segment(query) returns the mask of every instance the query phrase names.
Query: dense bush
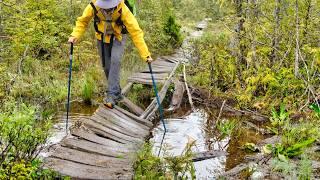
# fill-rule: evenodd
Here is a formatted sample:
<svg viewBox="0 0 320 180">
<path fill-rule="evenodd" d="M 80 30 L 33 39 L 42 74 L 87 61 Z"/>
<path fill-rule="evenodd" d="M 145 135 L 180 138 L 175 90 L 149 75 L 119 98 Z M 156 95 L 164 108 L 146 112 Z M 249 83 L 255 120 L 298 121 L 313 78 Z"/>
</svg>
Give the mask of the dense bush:
<svg viewBox="0 0 320 180">
<path fill-rule="evenodd" d="M 36 108 L 27 106 L 23 104 L 18 107 L 13 109 L 13 110 L 10 114 L 9 112 L 0 114 L 0 179 L 13 178 L 27 178 L 31 179 L 32 174 L 39 168 L 36 165 L 32 163 L 38 161 L 36 159 L 39 153 L 42 149 L 49 135 L 50 122 L 46 119 L 42 119 L 36 112 Z"/>
</svg>

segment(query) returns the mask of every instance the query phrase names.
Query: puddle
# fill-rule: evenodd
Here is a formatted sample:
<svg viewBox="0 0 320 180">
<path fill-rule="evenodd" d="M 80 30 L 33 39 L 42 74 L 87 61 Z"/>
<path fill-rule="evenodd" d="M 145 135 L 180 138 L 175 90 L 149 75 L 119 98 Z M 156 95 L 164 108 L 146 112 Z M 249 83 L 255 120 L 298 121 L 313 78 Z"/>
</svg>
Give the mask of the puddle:
<svg viewBox="0 0 320 180">
<path fill-rule="evenodd" d="M 67 135 L 66 132 L 66 120 L 67 114 L 64 108 L 62 107 L 63 108 L 59 109 L 57 114 L 54 118 L 53 124 L 54 124 L 51 130 L 50 129 L 51 136 L 49 137 L 45 146 L 46 147 L 48 147 L 45 149 L 40 153 L 40 157 L 46 157 L 48 156 L 47 152 L 47 148 L 53 145 L 58 143 Z M 95 111 L 97 108 L 97 106 L 93 106 L 87 105 L 81 102 L 74 102 L 71 104 L 71 108 L 69 114 L 69 120 L 68 127 L 69 127 L 77 120 L 78 120 L 83 117 L 87 117 L 92 115 Z"/>
<path fill-rule="evenodd" d="M 182 154 L 185 147 L 188 142 L 195 140 L 195 145 L 192 149 L 193 152 L 200 152 L 209 151 L 209 147 L 206 141 L 206 134 L 203 127 L 207 120 L 208 116 L 204 110 L 199 109 L 184 118 L 180 119 L 165 119 L 166 123 L 167 131 L 166 135 L 164 139 L 164 148 L 167 153 L 174 156 L 178 156 Z M 197 179 L 201 179 L 214 178 L 218 174 L 224 171 L 226 163 L 226 156 L 220 156 L 220 157 L 199 161 L 194 163 Z M 160 125 L 153 130 L 154 137 L 150 140 L 154 145 L 154 151 L 157 155 L 159 150 L 160 145 L 163 135 L 163 128 L 162 124 L 158 124 Z M 221 147 L 228 147 L 229 137 L 223 140 L 210 145 L 215 150 L 220 150 Z M 163 156 L 163 151 L 161 151 L 161 156 Z"/>
<path fill-rule="evenodd" d="M 212 122 L 213 120 L 203 109 L 199 109 L 183 118 L 176 119 L 174 118 L 165 119 L 167 130 L 164 140 L 163 147 L 166 155 L 175 156 L 181 155 L 188 142 L 195 141 L 195 145 L 192 149 L 193 153 L 215 150 L 219 150 L 227 152 L 227 155 L 204 160 L 202 161 L 194 162 L 194 167 L 195 165 L 197 179 L 215 179 L 220 174 L 234 167 L 243 162 L 244 158 L 248 153 L 241 149 L 242 145 L 248 142 L 256 143 L 260 140 L 264 138 L 262 135 L 258 134 L 254 131 L 249 130 L 242 126 L 237 127 L 236 133 L 232 133 L 232 136 L 224 138 L 223 140 L 217 141 L 213 134 L 207 131 L 207 126 L 213 126 Z M 154 137 L 150 140 L 154 145 L 153 150 L 155 155 L 158 155 L 160 145 L 163 135 L 163 125 L 160 123 L 153 131 Z M 242 119 L 238 118 L 239 126 Z M 164 155 L 162 149 L 160 156 Z"/>
</svg>

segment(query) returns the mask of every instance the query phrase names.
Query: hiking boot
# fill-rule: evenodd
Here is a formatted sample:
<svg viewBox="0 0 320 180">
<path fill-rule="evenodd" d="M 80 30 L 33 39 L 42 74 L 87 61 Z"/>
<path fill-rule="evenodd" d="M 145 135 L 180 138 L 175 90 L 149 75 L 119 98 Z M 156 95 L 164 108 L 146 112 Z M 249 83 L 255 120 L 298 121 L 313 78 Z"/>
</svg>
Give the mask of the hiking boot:
<svg viewBox="0 0 320 180">
<path fill-rule="evenodd" d="M 121 93 L 118 95 L 108 95 L 104 100 L 104 105 L 108 107 L 109 108 L 113 109 L 116 104 L 123 99 L 123 97 Z"/>
</svg>

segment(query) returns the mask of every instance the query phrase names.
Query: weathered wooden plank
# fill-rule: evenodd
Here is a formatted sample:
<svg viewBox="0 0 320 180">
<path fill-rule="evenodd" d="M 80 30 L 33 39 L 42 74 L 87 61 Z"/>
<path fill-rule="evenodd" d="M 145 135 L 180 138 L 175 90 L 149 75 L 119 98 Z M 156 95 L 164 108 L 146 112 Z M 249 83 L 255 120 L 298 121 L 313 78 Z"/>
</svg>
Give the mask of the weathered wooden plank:
<svg viewBox="0 0 320 180">
<path fill-rule="evenodd" d="M 138 115 L 141 115 L 143 113 L 143 109 L 138 106 L 128 99 L 129 98 L 124 97 L 124 98 L 121 102 L 134 113 Z"/>
<path fill-rule="evenodd" d="M 155 64 L 153 66 L 152 64 L 152 69 L 156 68 L 160 69 L 158 68 L 169 68 L 173 69 L 174 67 L 174 63 L 173 66 L 160 65 L 159 63 L 159 65 Z"/>
<path fill-rule="evenodd" d="M 92 120 L 82 119 L 82 123 L 91 130 L 95 132 L 97 132 L 94 130 L 98 129 L 102 131 L 106 134 L 108 134 L 108 138 L 115 140 L 119 142 L 125 143 L 130 142 L 142 142 L 143 140 L 142 138 L 138 138 L 126 135 L 120 132 L 114 130 L 109 127 L 104 126 L 98 123 L 94 122 L 95 117 L 92 117 Z"/>
<path fill-rule="evenodd" d="M 160 56 L 159 61 L 163 61 L 176 64 L 180 62 L 177 60 L 172 59 L 168 59 L 161 57 Z"/>
<path fill-rule="evenodd" d="M 134 83 L 130 82 L 122 89 L 121 93 L 124 95 L 128 93 L 131 88 L 133 84 Z"/>
<path fill-rule="evenodd" d="M 136 147 L 132 146 L 129 144 L 124 144 L 108 139 L 97 136 L 94 132 L 90 131 L 90 132 L 87 130 L 82 129 L 84 128 L 71 128 L 70 132 L 71 132 L 72 135 L 89 141 L 92 142 L 99 144 L 108 146 L 117 147 L 130 150 L 136 150 Z"/>
<path fill-rule="evenodd" d="M 154 68 L 152 69 L 153 73 L 157 74 L 155 73 L 170 73 L 171 72 L 173 68 Z M 146 73 L 150 73 L 150 70 L 149 69 L 145 69 L 142 71 L 140 72 Z"/>
<path fill-rule="evenodd" d="M 83 164 L 95 166 L 100 167 L 111 168 L 109 169 L 119 170 L 119 168 L 124 168 L 129 170 L 133 169 L 131 163 L 133 162 L 129 159 L 125 159 L 106 156 L 93 153 L 90 153 L 60 146 L 57 146 L 55 150 L 51 157 L 58 158 L 63 160 L 67 160 Z"/>
<path fill-rule="evenodd" d="M 71 161 L 63 160 L 55 158 L 47 158 L 45 163 L 45 167 L 48 168 L 52 169 L 59 172 L 64 175 L 71 176 L 72 178 L 85 179 L 132 179 L 133 177 L 133 171 L 129 170 L 125 168 L 121 169 L 111 169 L 93 166 L 82 164 L 76 163 Z"/>
<path fill-rule="evenodd" d="M 178 80 L 179 79 L 174 79 L 174 90 L 171 101 L 170 106 L 171 107 L 167 110 L 174 111 L 180 108 L 181 102 L 182 102 L 184 93 L 186 89 L 185 88 L 184 83 Z"/>
<path fill-rule="evenodd" d="M 141 118 L 123 109 L 118 106 L 115 106 L 115 110 L 116 109 L 126 115 L 134 120 L 139 123 L 147 126 L 150 128 L 154 127 L 153 126 L 153 124 L 151 122 Z"/>
<path fill-rule="evenodd" d="M 129 117 L 116 109 L 110 109 L 110 111 L 114 113 L 125 120 L 126 120 L 127 124 L 129 121 L 130 123 L 135 125 L 136 126 L 142 128 L 140 129 L 145 131 L 144 133 L 148 134 L 149 133 L 149 129 L 148 127 L 133 120 L 131 120 L 133 119 Z"/>
<path fill-rule="evenodd" d="M 132 78 L 127 80 L 130 82 L 131 82 L 143 84 L 152 85 L 152 80 L 150 79 L 142 79 L 136 78 Z M 161 84 L 165 83 L 165 80 L 156 80 L 157 85 L 158 84 L 161 83 Z"/>
<path fill-rule="evenodd" d="M 170 62 L 172 61 L 162 60 L 158 60 L 154 62 L 153 61 L 152 65 L 156 65 L 165 66 L 172 67 L 172 68 L 177 64 L 175 63 Z"/>
<path fill-rule="evenodd" d="M 109 114 L 106 114 L 101 111 L 103 110 L 97 110 L 91 119 L 101 124 L 102 125 L 115 130 L 123 134 L 134 137 L 142 137 L 144 134 L 141 132 L 137 132 L 130 128 L 131 126 L 123 122 L 123 120 L 119 120 L 119 117 L 115 117 Z"/>
<path fill-rule="evenodd" d="M 124 128 L 131 132 L 134 132 L 142 136 L 148 134 L 149 129 L 144 125 L 138 123 L 127 116 L 123 114 L 113 110 L 114 109 L 105 108 L 102 104 L 96 113 L 105 118 L 107 117 L 114 121 L 113 123 L 117 123 L 123 127 Z M 140 128 L 140 132 L 135 131 Z"/>
<path fill-rule="evenodd" d="M 160 58 L 165 59 L 171 61 L 180 62 L 180 59 L 178 57 L 170 56 L 163 56 Z"/>
<path fill-rule="evenodd" d="M 128 154 L 133 152 L 126 149 L 122 149 L 118 147 L 114 147 L 102 145 L 87 141 L 88 140 L 79 139 L 72 137 L 73 138 L 68 138 L 64 139 L 61 143 L 61 147 L 62 146 L 70 148 L 75 149 L 86 152 L 94 153 L 111 157 L 119 157 L 128 158 Z"/>
<path fill-rule="evenodd" d="M 136 73 L 129 77 L 128 79 L 136 78 L 141 79 L 151 79 L 151 75 L 148 71 L 148 73 Z M 168 77 L 170 75 L 167 73 L 156 73 L 158 74 L 154 74 L 154 78 L 157 79 L 164 79 Z"/>
<path fill-rule="evenodd" d="M 168 79 L 163 86 L 159 94 L 160 103 L 162 103 L 163 100 L 169 87 L 171 83 L 171 80 L 176 70 L 179 65 L 179 62 L 173 69 L 168 78 Z M 150 105 L 149 105 L 145 111 L 140 117 L 146 119 L 150 119 L 150 117 L 152 117 L 156 111 L 158 107 L 157 100 L 158 99 L 154 98 Z"/>
</svg>

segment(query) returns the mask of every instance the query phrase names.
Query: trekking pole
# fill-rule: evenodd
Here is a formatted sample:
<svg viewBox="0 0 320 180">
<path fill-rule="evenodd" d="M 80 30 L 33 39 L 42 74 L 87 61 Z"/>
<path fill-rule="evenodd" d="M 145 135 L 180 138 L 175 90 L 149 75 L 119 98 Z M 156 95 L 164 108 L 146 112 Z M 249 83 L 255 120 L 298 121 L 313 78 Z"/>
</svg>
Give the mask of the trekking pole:
<svg viewBox="0 0 320 180">
<path fill-rule="evenodd" d="M 151 64 L 149 61 L 148 64 L 152 80 L 153 86 L 155 93 L 158 105 L 158 107 L 160 115 L 160 119 L 162 122 L 164 129 L 164 133 L 161 141 L 160 148 L 158 154 L 159 157 L 162 147 L 162 146 L 164 139 L 165 135 L 167 131 L 163 116 L 163 111 L 162 106 L 160 102 L 160 98 L 159 97 L 157 88 L 153 74 L 152 67 L 151 68 Z"/>
<path fill-rule="evenodd" d="M 72 72 L 72 68 L 73 52 L 73 44 L 72 42 L 70 48 L 69 63 L 69 72 L 68 85 L 68 89 L 67 104 L 67 111 L 66 126 L 66 134 L 68 134 L 68 122 L 69 118 L 70 104 L 70 98 L 71 84 Z"/>
</svg>

